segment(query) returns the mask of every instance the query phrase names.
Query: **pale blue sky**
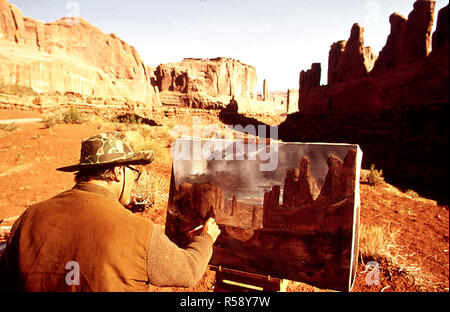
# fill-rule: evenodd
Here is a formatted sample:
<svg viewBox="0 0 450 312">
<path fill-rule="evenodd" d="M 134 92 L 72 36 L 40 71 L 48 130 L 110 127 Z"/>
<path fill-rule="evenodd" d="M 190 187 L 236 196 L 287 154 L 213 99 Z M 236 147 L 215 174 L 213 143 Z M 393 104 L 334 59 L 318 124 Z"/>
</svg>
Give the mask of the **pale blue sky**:
<svg viewBox="0 0 450 312">
<path fill-rule="evenodd" d="M 322 62 L 322 83 L 326 84 L 327 63 L 329 48 L 333 42 L 348 39 L 352 24 L 357 22 L 365 28 L 365 46 L 371 46 L 377 55 L 385 43 L 390 30 L 389 17 L 395 11 L 406 17 L 412 9 L 414 0 L 246 0 L 82 0 L 75 1 L 60 0 L 9 0 L 27 16 L 47 22 L 54 21 L 62 17 L 79 15 L 106 33 L 115 33 L 137 49 L 145 63 L 155 67 L 159 64 L 180 61 L 186 57 L 202 58 L 227 57 L 234 58 L 256 67 L 258 78 L 258 90 L 262 89 L 262 80 L 267 78 L 269 90 L 285 90 L 289 88 L 298 88 L 298 78 L 301 70 L 309 69 L 313 62 Z M 448 0 L 437 0 L 435 16 L 440 8 L 448 4 Z"/>
</svg>

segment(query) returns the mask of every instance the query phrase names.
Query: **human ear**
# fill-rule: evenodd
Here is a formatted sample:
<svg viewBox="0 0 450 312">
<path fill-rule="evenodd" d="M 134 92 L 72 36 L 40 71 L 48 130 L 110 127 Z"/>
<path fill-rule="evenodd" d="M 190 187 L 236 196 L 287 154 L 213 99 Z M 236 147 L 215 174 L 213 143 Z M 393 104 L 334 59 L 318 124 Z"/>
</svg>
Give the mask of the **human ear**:
<svg viewBox="0 0 450 312">
<path fill-rule="evenodd" d="M 121 182 L 123 179 L 124 171 L 124 167 L 122 166 L 115 166 L 114 169 L 114 181 L 117 182 Z"/>
</svg>

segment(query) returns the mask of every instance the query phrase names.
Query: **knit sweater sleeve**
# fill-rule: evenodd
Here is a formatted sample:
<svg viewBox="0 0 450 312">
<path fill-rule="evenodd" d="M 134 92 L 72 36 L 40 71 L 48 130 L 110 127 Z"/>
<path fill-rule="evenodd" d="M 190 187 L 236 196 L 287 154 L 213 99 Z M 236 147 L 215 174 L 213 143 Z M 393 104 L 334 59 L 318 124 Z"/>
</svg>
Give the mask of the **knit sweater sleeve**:
<svg viewBox="0 0 450 312">
<path fill-rule="evenodd" d="M 205 272 L 208 263 L 212 255 L 212 250 L 213 241 L 210 235 L 204 233 L 198 236 L 184 249 L 180 248 L 165 235 L 162 225 L 155 225 L 150 239 L 147 257 L 147 274 L 150 284 L 157 286 L 190 287 L 195 286 Z"/>
</svg>

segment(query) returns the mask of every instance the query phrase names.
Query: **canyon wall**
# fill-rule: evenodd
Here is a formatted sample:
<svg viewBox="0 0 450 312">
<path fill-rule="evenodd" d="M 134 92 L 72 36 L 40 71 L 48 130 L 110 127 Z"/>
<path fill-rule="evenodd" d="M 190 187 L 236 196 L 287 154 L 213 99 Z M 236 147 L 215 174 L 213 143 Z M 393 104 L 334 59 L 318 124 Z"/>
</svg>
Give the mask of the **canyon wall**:
<svg viewBox="0 0 450 312">
<path fill-rule="evenodd" d="M 158 90 L 151 82 L 153 75 L 153 70 L 142 61 L 136 49 L 119 38 L 114 34 L 105 34 L 99 29 L 81 18 L 63 18 L 53 23 L 45 23 L 31 18 L 23 17 L 19 9 L 4 0 L 0 0 L 0 86 L 14 88 L 24 87 L 42 97 L 49 95 L 59 95 L 67 93 L 77 94 L 105 104 L 110 100 L 115 100 L 119 103 L 131 103 L 147 107 L 159 105 Z"/>
<path fill-rule="evenodd" d="M 407 19 L 396 13 L 390 16 L 391 31 L 384 47 L 377 58 L 370 47 L 364 47 L 363 27 L 355 23 L 352 28 L 350 38 L 346 41 L 341 40 L 332 44 L 329 54 L 328 67 L 328 85 L 320 86 L 320 64 L 314 63 L 310 70 L 301 72 L 300 76 L 299 101 L 299 110 L 309 112 L 386 110 L 404 107 L 420 106 L 435 103 L 448 103 L 449 95 L 448 83 L 449 79 L 448 62 L 448 6 L 442 9 L 438 17 L 437 27 L 433 37 L 437 43 L 432 45 L 431 34 L 435 2 L 427 0 L 419 0 L 414 3 L 414 8 Z"/>
<path fill-rule="evenodd" d="M 300 74 L 299 107 L 300 112 L 290 115 L 279 127 L 279 136 L 283 141 L 304 142 L 343 142 L 359 144 L 364 154 L 362 166 L 367 169 L 374 163 L 377 169 L 383 169 L 385 180 L 404 190 L 413 189 L 423 196 L 435 199 L 443 203 L 448 203 L 448 143 L 449 129 L 447 121 L 449 98 L 449 5 L 438 11 L 436 31 L 431 35 L 435 5 L 435 1 L 419 0 L 414 3 L 414 9 L 406 18 L 394 12 L 390 17 L 391 30 L 384 47 L 370 70 L 372 56 L 364 53 L 365 49 L 362 36 L 353 35 L 357 26 L 353 27 L 351 37 L 358 37 L 357 51 L 352 58 L 343 56 L 348 46 L 347 41 L 338 41 L 332 45 L 329 54 L 328 85 L 320 86 L 320 64 L 314 64 L 310 70 L 304 71 Z M 348 67 L 359 68 L 352 76 L 342 69 L 346 62 L 358 64 Z"/>
<path fill-rule="evenodd" d="M 221 57 L 210 59 L 201 59 L 187 58 L 180 62 L 160 65 L 155 69 L 145 65 L 136 49 L 113 34 L 105 34 L 99 29 L 82 18 L 63 18 L 54 22 L 46 23 L 23 16 L 20 10 L 6 0 L 0 0 L 0 107 L 25 109 L 56 110 L 75 105 L 84 109 L 93 110 L 105 109 L 116 112 L 140 110 L 142 113 L 169 108 L 222 109 L 232 102 L 237 103 L 238 111 L 242 113 L 267 113 L 284 114 L 287 109 L 287 103 L 274 101 L 257 101 L 256 96 L 257 77 L 255 68 L 234 59 Z"/>
</svg>

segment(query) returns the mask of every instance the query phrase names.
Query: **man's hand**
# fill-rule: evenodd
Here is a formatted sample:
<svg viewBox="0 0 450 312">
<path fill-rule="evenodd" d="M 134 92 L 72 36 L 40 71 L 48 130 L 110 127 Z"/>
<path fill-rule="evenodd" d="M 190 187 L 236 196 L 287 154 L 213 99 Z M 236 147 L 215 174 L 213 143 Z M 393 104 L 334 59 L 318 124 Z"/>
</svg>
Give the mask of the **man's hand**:
<svg viewBox="0 0 450 312">
<path fill-rule="evenodd" d="M 213 218 L 209 218 L 204 225 L 203 230 L 203 232 L 209 234 L 212 238 L 214 243 L 221 232 L 218 226 Z"/>
</svg>

